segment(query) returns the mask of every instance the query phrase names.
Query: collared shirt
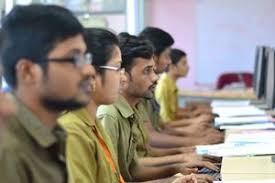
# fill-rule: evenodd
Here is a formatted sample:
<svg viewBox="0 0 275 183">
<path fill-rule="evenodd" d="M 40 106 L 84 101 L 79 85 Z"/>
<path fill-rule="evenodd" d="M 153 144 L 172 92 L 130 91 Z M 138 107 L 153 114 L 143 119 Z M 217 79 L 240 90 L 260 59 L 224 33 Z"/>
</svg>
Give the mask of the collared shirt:
<svg viewBox="0 0 275 183">
<path fill-rule="evenodd" d="M 155 95 L 156 99 L 160 106 L 160 115 L 163 121 L 165 122 L 172 121 L 176 119 L 176 113 L 178 105 L 178 99 L 177 101 L 178 92 L 177 88 L 176 83 L 167 73 L 163 73 L 165 74 L 162 74 L 159 80 L 155 91 Z"/>
<path fill-rule="evenodd" d="M 57 125 L 55 129 L 51 130 L 45 127 L 39 119 L 23 104 L 18 100 L 16 100 L 18 110 L 16 115 L 10 117 L 3 121 L 6 127 L 1 135 L 0 152 L 0 172 L 1 182 L 10 183 L 47 183 L 51 182 L 58 183 L 63 183 L 67 182 L 67 176 L 65 160 L 65 146 L 66 134 L 64 130 Z"/>
<path fill-rule="evenodd" d="M 66 149 L 66 154 L 69 176 L 70 183 L 79 183 L 77 182 L 86 183 L 119 183 L 119 168 L 117 164 L 117 160 L 109 137 L 99 123 L 92 120 L 88 111 L 84 108 L 81 109 L 65 113 L 59 119 L 60 124 L 65 128 L 68 134 L 67 144 Z M 96 135 L 93 131 L 95 129 L 104 140 L 104 141 L 111 154 L 115 164 L 117 172 L 113 171 L 106 157 L 105 158 L 104 150 L 101 145 L 99 140 Z"/>
<path fill-rule="evenodd" d="M 139 103 L 136 108 L 133 109 L 136 114 L 138 115 L 140 120 L 138 122 L 137 147 L 136 149 L 138 157 L 145 157 L 149 155 L 148 152 L 149 136 L 148 132 L 145 126 L 145 123 L 148 123 L 150 120 L 146 110 L 143 105 L 144 104 Z"/>
<path fill-rule="evenodd" d="M 133 181 L 130 171 L 130 167 L 135 165 L 137 162 L 137 154 L 136 150 L 140 136 L 141 129 L 140 122 L 143 122 L 144 116 L 138 112 L 140 107 L 143 106 L 138 104 L 136 108 L 132 108 L 128 103 L 126 99 L 121 95 L 116 102 L 112 105 L 104 106 L 100 106 L 97 112 L 97 116 L 99 120 L 111 138 L 115 150 L 117 155 L 120 169 L 122 175 L 126 181 Z M 140 140 L 144 139 L 146 141 L 144 136 Z"/>
<path fill-rule="evenodd" d="M 159 132 L 161 131 L 160 122 L 160 113 L 159 115 L 160 108 L 159 104 L 157 102 L 154 97 L 150 99 L 142 99 L 140 103 L 142 104 L 145 109 L 146 113 L 147 112 L 149 119 L 150 122 L 154 129 Z"/>
</svg>

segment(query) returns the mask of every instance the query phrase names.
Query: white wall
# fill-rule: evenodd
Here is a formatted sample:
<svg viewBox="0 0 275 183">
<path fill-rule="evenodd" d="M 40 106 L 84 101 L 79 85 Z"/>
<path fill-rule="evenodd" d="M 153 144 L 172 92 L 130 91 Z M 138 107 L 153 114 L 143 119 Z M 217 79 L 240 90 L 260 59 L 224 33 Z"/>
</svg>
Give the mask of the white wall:
<svg viewBox="0 0 275 183">
<path fill-rule="evenodd" d="M 190 67 L 190 70 L 186 79 L 182 79 L 178 82 L 179 88 L 190 88 L 194 87 L 195 83 L 196 69 L 196 35 L 196 15 L 195 0 L 145 0 L 145 13 L 144 20 L 146 26 L 154 26 L 159 27 L 165 30 L 171 34 L 175 38 L 175 43 L 174 47 L 182 49 L 188 54 L 188 58 Z"/>
<path fill-rule="evenodd" d="M 254 57 L 254 51 L 257 44 L 263 44 L 275 46 L 275 1 L 273 0 L 199 0 L 197 4 L 197 81 L 200 83 L 214 83 L 219 74 L 223 72 L 238 71 L 253 71 Z"/>
<path fill-rule="evenodd" d="M 185 50 L 189 57 L 189 62 L 191 69 L 186 79 L 179 80 L 179 88 L 192 88 L 197 86 L 197 84 L 214 84 L 219 74 L 229 71 L 252 71 L 254 62 L 254 49 L 257 44 L 275 45 L 275 0 L 145 0 L 145 25 L 157 26 L 166 30 L 172 34 L 176 41 L 175 46 Z"/>
</svg>

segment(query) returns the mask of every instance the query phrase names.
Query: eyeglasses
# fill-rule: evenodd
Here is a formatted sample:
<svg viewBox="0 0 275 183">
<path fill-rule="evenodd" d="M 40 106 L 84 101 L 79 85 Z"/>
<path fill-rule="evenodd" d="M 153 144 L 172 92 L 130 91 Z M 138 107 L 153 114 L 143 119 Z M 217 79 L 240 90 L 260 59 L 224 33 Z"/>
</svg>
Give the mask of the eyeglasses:
<svg viewBox="0 0 275 183">
<path fill-rule="evenodd" d="M 88 53 L 84 54 L 78 54 L 71 57 L 57 58 L 49 58 L 46 60 L 53 62 L 67 63 L 71 63 L 75 65 L 77 68 L 81 68 L 85 65 L 87 64 L 91 65 L 92 63 L 92 55 L 91 53 Z"/>
<path fill-rule="evenodd" d="M 98 68 L 110 70 L 117 71 L 115 72 L 120 72 L 120 74 L 124 74 L 125 72 L 125 68 L 120 67 L 110 66 L 105 65 L 103 66 L 98 66 Z"/>
</svg>

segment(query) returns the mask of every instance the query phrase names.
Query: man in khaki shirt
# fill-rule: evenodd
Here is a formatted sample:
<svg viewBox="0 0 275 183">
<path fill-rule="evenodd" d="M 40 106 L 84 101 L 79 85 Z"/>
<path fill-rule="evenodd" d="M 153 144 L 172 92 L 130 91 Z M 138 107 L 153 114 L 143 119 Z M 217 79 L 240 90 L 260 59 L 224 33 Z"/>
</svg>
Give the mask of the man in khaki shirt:
<svg viewBox="0 0 275 183">
<path fill-rule="evenodd" d="M 131 176 L 131 172 L 130 168 L 136 166 L 138 157 L 136 153 L 137 144 L 138 144 L 139 133 L 139 129 L 137 129 L 141 127 L 139 120 L 143 120 L 141 115 L 137 111 L 139 109 L 132 108 L 127 101 L 123 96 L 119 96 L 118 100 L 114 104 L 107 106 L 100 106 L 97 112 L 97 117 L 98 115 L 99 120 L 103 125 L 110 137 L 113 143 L 114 148 L 116 152 L 121 172 L 125 180 L 129 181 L 135 179 Z M 143 106 L 138 104 L 136 108 L 142 107 Z"/>
<path fill-rule="evenodd" d="M 199 164 L 181 164 L 165 165 L 157 167 L 158 166 L 148 166 L 138 159 L 136 151 L 138 139 L 138 136 L 143 134 L 139 127 L 142 123 L 144 119 L 148 121 L 148 117 L 144 116 L 143 112 L 144 110 L 140 102 L 141 98 L 151 93 L 155 86 L 158 78 L 154 71 L 153 49 L 149 42 L 138 38 L 135 36 L 130 36 L 120 38 L 120 46 L 122 54 L 122 67 L 125 67 L 127 80 L 123 85 L 120 98 L 112 105 L 104 106 L 99 107 L 97 114 L 97 116 L 110 136 L 114 146 L 118 159 L 121 172 L 126 181 L 143 181 L 161 178 L 168 177 L 180 172 L 185 174 L 193 170 L 189 168 L 195 167 Z M 207 177 L 205 181 L 211 181 L 211 178 Z"/>
<path fill-rule="evenodd" d="M 168 123 L 160 118 L 160 108 L 157 102 L 153 96 L 148 96 L 143 102 L 150 118 L 151 123 L 147 123 L 147 128 L 149 132 L 149 137 L 151 141 L 151 146 L 158 147 L 172 148 L 176 148 L 184 146 L 191 146 L 199 144 L 219 143 L 223 141 L 223 134 L 214 129 L 211 130 L 211 132 L 204 130 L 209 127 L 209 122 L 214 119 L 212 115 L 205 114 L 201 114 L 200 116 L 188 119 L 182 119 L 174 120 Z M 161 74 L 165 72 L 171 63 L 171 59 L 170 55 L 171 51 L 171 47 L 174 43 L 173 37 L 167 32 L 159 28 L 155 27 L 146 27 L 139 35 L 139 37 L 149 40 L 153 44 L 154 48 L 154 52 L 155 70 L 157 74 Z M 184 130 L 180 129 L 171 128 L 172 124 L 174 126 L 184 126 Z M 192 131 L 193 134 L 190 134 L 189 131 Z M 195 139 L 194 136 L 199 136 Z"/>
<path fill-rule="evenodd" d="M 90 64 L 91 60 L 89 56 L 85 56 L 86 46 L 83 37 L 83 28 L 76 18 L 68 10 L 56 6 L 30 5 L 28 6 L 16 6 L 7 16 L 2 26 L 4 35 L 1 53 L 5 79 L 13 91 L 13 100 L 17 107 L 17 112 L 13 115 L 3 119 L 2 122 L 5 128 L 1 134 L 0 157 L 0 172 L 1 182 L 10 183 L 63 183 L 67 182 L 67 174 L 64 153 L 66 133 L 57 125 L 57 118 L 62 110 L 73 109 L 81 107 L 87 104 L 91 97 L 92 85 L 91 77 L 95 74 Z"/>
</svg>

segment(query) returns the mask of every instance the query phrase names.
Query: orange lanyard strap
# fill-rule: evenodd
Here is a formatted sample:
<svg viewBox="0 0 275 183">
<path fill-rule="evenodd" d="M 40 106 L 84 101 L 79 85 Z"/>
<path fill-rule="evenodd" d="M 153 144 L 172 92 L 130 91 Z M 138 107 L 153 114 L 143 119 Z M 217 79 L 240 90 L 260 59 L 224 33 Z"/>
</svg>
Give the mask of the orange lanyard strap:
<svg viewBox="0 0 275 183">
<path fill-rule="evenodd" d="M 124 179 L 123 178 L 119 172 L 120 171 L 117 171 L 116 167 L 111 154 L 105 142 L 98 132 L 95 126 L 93 126 L 92 129 L 93 132 L 96 136 L 101 145 L 106 158 L 108 162 L 111 166 L 112 170 L 115 174 L 119 174 L 120 183 L 125 183 Z"/>
</svg>

